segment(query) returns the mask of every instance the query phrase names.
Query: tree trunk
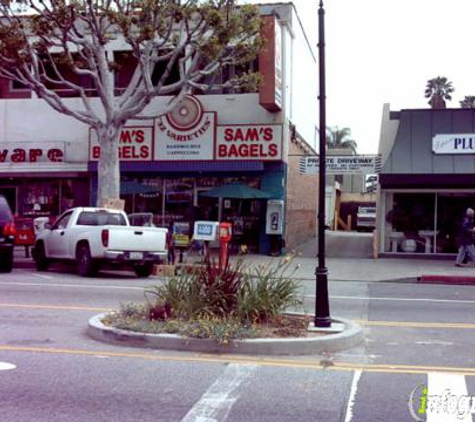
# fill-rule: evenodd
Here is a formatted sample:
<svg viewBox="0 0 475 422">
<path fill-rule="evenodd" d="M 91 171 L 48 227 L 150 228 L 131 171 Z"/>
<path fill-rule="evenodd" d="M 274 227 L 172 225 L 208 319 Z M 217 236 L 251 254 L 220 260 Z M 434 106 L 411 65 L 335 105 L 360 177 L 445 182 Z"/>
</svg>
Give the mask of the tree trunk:
<svg viewBox="0 0 475 422">
<path fill-rule="evenodd" d="M 100 157 L 98 165 L 98 183 L 97 206 L 103 206 L 107 200 L 112 199 L 116 200 L 120 198 L 120 163 L 118 154 L 119 136 L 122 128 L 111 125 L 97 128 L 98 138 L 101 149 Z"/>
</svg>

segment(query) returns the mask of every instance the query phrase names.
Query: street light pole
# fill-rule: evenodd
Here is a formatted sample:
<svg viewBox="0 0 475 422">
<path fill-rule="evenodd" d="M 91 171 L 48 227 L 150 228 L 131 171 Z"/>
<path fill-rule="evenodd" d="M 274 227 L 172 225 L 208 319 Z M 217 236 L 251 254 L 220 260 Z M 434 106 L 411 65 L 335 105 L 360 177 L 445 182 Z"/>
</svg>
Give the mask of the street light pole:
<svg viewBox="0 0 475 422">
<path fill-rule="evenodd" d="M 319 126 L 319 182 L 318 205 L 318 266 L 315 271 L 316 279 L 316 293 L 315 310 L 314 327 L 331 327 L 331 322 L 329 306 L 328 283 L 328 271 L 325 265 L 325 203 L 326 171 L 326 102 L 325 75 L 325 49 L 324 12 L 323 0 L 320 0 L 318 15 L 318 21 L 319 37 L 318 41 L 319 57 L 319 106 L 320 110 L 319 115 L 320 119 Z"/>
</svg>

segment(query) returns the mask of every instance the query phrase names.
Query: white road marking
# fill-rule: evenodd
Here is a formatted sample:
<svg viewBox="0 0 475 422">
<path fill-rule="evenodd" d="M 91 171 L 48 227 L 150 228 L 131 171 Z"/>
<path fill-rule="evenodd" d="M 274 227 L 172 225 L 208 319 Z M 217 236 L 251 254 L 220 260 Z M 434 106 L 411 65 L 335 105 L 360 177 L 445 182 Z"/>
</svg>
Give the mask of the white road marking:
<svg viewBox="0 0 475 422">
<path fill-rule="evenodd" d="M 130 286 L 100 285 L 78 284 L 67 284 L 51 283 L 47 284 L 41 283 L 35 283 L 15 282 L 13 285 L 12 282 L 0 282 L 0 285 L 5 285 L 11 287 L 12 285 L 16 286 L 31 287 L 35 287 L 39 286 L 44 287 L 63 287 L 70 288 L 68 287 L 76 288 L 80 288 L 85 289 L 83 288 L 102 289 L 111 289 L 138 290 L 142 291 L 149 286 L 130 287 Z"/>
<path fill-rule="evenodd" d="M 36 277 L 49 280 L 53 280 L 54 278 L 55 277 L 43 274 L 35 274 L 35 278 Z"/>
<path fill-rule="evenodd" d="M 392 301 L 415 302 L 421 302 L 444 303 L 469 304 L 475 304 L 475 300 L 468 300 L 446 299 L 418 298 L 409 298 L 387 297 L 377 297 L 355 296 L 337 296 L 329 295 L 330 299 L 356 300 L 375 301 Z M 315 299 L 315 295 L 303 295 L 307 298 Z"/>
<path fill-rule="evenodd" d="M 426 341 L 416 341 L 415 344 L 422 345 L 437 346 L 435 345 L 446 346 L 451 346 L 455 343 L 451 342 L 435 340 L 428 340 Z"/>
<path fill-rule="evenodd" d="M 475 300 L 463 300 L 420 298 L 377 297 L 355 296 L 330 296 L 330 299 L 357 300 L 372 301 L 394 301 L 417 302 L 447 303 L 458 304 L 475 304 Z M 76 284 L 52 283 L 47 284 L 31 282 L 15 282 L 13 286 L 21 286 L 30 287 L 34 286 L 49 287 L 55 287 L 78 288 L 85 289 L 89 288 L 94 289 L 99 289 L 138 290 L 142 291 L 146 288 L 155 284 L 156 283 L 152 283 L 148 286 L 144 286 L 132 287 L 128 286 L 106 285 Z M 12 281 L 8 282 L 0 282 L 1 285 L 12 287 Z M 315 295 L 303 295 L 307 298 L 315 299 Z M 45 279 L 49 278 L 51 276 L 43 275 Z M 55 279 L 59 277 L 51 277 L 51 279 Z"/>
<path fill-rule="evenodd" d="M 472 422 L 472 417 L 470 413 L 471 407 L 471 401 L 468 394 L 464 375 L 455 374 L 428 372 L 428 391 L 426 412 L 427 422 Z"/>
<path fill-rule="evenodd" d="M 221 422 L 226 420 L 230 410 L 239 397 L 236 389 L 259 367 L 256 365 L 247 365 L 229 364 L 224 372 L 209 388 L 199 400 L 180 422 Z"/>
<path fill-rule="evenodd" d="M 355 400 L 358 384 L 359 380 L 361 376 L 362 372 L 361 370 L 357 370 L 354 374 L 351 387 L 349 399 L 346 413 L 345 422 L 349 422 L 352 420 L 353 416 L 353 408 Z"/>
<path fill-rule="evenodd" d="M 16 365 L 10 363 L 4 362 L 0 362 L 0 371 L 4 370 L 8 370 L 15 369 L 16 367 Z"/>
</svg>

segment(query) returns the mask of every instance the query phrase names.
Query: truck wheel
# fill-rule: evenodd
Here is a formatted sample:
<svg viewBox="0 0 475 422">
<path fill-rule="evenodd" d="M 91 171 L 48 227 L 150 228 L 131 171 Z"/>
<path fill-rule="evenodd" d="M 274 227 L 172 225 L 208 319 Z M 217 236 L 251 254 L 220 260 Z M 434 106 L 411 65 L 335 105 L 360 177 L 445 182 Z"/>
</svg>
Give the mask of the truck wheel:
<svg viewBox="0 0 475 422">
<path fill-rule="evenodd" d="M 90 251 L 88 245 L 81 245 L 77 250 L 76 254 L 76 258 L 77 268 L 79 275 L 83 277 L 89 277 L 94 275 L 96 268 L 91 257 Z"/>
<path fill-rule="evenodd" d="M 49 268 L 50 262 L 46 257 L 44 245 L 43 243 L 38 243 L 35 247 L 34 255 L 36 270 L 39 271 L 45 271 Z"/>
<path fill-rule="evenodd" d="M 153 264 L 151 263 L 145 263 L 147 264 L 137 265 L 133 268 L 135 272 L 138 277 L 144 278 L 148 277 L 152 274 L 153 270 Z"/>
</svg>

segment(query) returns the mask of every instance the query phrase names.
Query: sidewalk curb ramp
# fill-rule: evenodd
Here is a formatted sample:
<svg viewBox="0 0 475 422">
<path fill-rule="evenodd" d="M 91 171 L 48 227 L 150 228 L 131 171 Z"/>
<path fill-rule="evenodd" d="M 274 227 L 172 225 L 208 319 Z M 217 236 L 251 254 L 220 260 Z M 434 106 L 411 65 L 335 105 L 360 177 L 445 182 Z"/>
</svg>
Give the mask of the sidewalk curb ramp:
<svg viewBox="0 0 475 422">
<path fill-rule="evenodd" d="M 215 340 L 207 339 L 185 338 L 179 335 L 171 334 L 147 334 L 118 329 L 105 325 L 100 321 L 107 314 L 103 313 L 93 317 L 89 320 L 87 333 L 95 340 L 118 345 L 168 350 L 212 353 L 258 355 L 309 355 L 336 352 L 354 347 L 361 343 L 364 339 L 364 334 L 362 328 L 352 321 L 340 318 L 332 318 L 332 322 L 344 324 L 343 332 L 314 337 L 302 338 L 271 338 L 232 340 L 227 344 L 219 344 Z"/>
</svg>

